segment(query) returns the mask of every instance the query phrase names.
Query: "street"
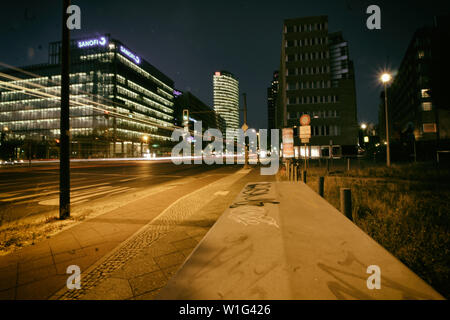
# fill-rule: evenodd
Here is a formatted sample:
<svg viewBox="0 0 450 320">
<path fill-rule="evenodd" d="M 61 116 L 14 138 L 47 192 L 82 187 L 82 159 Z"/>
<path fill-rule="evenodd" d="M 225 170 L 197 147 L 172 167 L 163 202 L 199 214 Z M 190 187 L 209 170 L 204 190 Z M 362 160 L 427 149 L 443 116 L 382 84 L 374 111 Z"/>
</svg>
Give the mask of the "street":
<svg viewBox="0 0 450 320">
<path fill-rule="evenodd" d="M 77 300 L 83 294 L 96 288 L 112 271 L 117 270 L 142 250 L 156 250 L 156 256 L 165 259 L 165 253 L 159 252 L 163 247 L 156 241 L 169 232 L 175 232 L 180 236 L 185 234 L 175 230 L 185 227 L 189 244 L 181 244 L 175 260 L 160 265 L 159 276 L 164 275 L 158 282 L 159 287 L 167 281 L 228 206 L 247 182 L 265 180 L 257 170 L 243 170 L 241 166 L 175 166 L 169 163 L 130 162 L 126 163 L 86 163 L 74 165 L 72 176 L 86 179 L 74 182 L 74 200 L 85 197 L 73 206 L 73 211 L 80 211 L 76 208 L 91 208 L 92 216 L 42 240 L 31 246 L 27 246 L 0 259 L 0 299 L 47 299 L 51 297 Z M 8 197 L 4 197 L 4 208 L 10 208 L 11 212 L 24 206 L 14 217 L 17 219 L 26 215 L 25 209 L 35 204 L 40 208 L 32 211 L 37 217 L 40 209 L 44 213 L 56 209 L 58 168 L 42 166 L 34 168 L 18 168 L 13 170 L 16 179 Z M 71 265 L 79 266 L 84 274 L 84 290 L 58 294 L 67 279 L 66 268 Z M 136 287 L 134 295 L 145 297 L 147 293 L 154 291 L 152 280 Z M 19 188 L 24 188 L 27 182 L 34 185 L 35 189 L 21 193 Z M 96 204 L 106 205 L 117 202 L 100 213 Z M 2 181 L 2 190 L 10 191 L 5 187 L 8 181 Z M 99 189 L 108 185 L 109 189 Z M 126 199 L 127 194 L 134 196 Z M 141 196 L 133 197 L 141 192 Z"/>
<path fill-rule="evenodd" d="M 169 182 L 175 182 L 179 179 L 189 177 L 193 178 L 217 168 L 216 166 L 192 166 L 186 165 L 176 166 L 169 162 L 131 161 L 121 162 L 102 161 L 98 162 L 88 162 L 72 163 L 71 170 L 71 205 L 74 210 L 87 203 L 91 206 L 95 203 L 104 202 L 113 202 L 117 197 L 142 191 Z M 59 170 L 58 163 L 34 164 L 31 168 L 25 167 L 8 167 L 0 169 L 0 215 L 4 222 L 12 221 L 31 216 L 41 214 L 58 209 L 59 201 Z M 235 166 L 230 166 L 230 174 L 238 168 Z"/>
</svg>

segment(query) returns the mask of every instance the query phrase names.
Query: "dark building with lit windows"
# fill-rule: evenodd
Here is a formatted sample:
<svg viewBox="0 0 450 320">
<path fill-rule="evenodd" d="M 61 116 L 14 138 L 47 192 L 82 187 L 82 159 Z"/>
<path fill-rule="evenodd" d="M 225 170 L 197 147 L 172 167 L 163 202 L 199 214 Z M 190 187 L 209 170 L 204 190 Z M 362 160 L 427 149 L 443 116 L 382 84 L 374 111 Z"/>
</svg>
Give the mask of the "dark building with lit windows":
<svg viewBox="0 0 450 320">
<path fill-rule="evenodd" d="M 267 129 L 271 130 L 272 129 L 276 129 L 276 102 L 279 89 L 279 73 L 280 72 L 276 71 L 273 74 L 273 78 L 271 84 L 271 85 L 267 90 L 268 115 L 268 125 Z"/>
<path fill-rule="evenodd" d="M 348 42 L 344 38 L 340 32 L 328 33 L 328 16 L 319 16 L 285 20 L 283 28 L 280 70 L 279 77 L 279 90 L 276 106 L 276 124 L 278 128 L 294 127 L 295 129 L 300 125 L 299 120 L 303 114 L 310 114 L 312 121 L 311 157 L 328 157 L 331 149 L 336 157 L 342 154 L 355 154 L 358 137 L 357 111 L 355 81 L 353 63 L 350 59 Z M 296 137 L 295 145 L 300 146 L 300 139 Z"/>
<path fill-rule="evenodd" d="M 182 127 L 183 125 L 183 110 L 189 110 L 189 117 L 190 129 L 193 130 L 193 123 L 198 121 L 202 121 L 203 131 L 210 129 L 220 129 L 223 121 L 221 116 L 216 113 L 213 108 L 207 105 L 202 101 L 190 92 L 175 91 L 175 125 Z"/>
<path fill-rule="evenodd" d="M 157 154 L 170 152 L 171 144 L 170 139 L 174 121 L 174 82 L 160 71 L 123 43 L 106 35 L 89 38 L 71 41 L 70 99 L 71 154 L 75 158 L 140 157 L 148 153 Z M 60 62 L 61 42 L 54 42 L 49 45 L 49 63 L 0 71 L 0 126 L 8 130 L 8 140 L 29 141 L 33 146 L 17 153 L 24 158 L 23 153 L 31 153 L 31 157 L 46 158 L 57 158 L 59 133 L 61 67 Z"/>
<path fill-rule="evenodd" d="M 408 154 L 412 154 L 415 146 L 419 159 L 427 156 L 435 157 L 435 149 L 450 150 L 450 107 L 448 79 L 450 72 L 450 60 L 448 56 L 448 44 L 450 40 L 450 31 L 449 16 L 445 17 L 436 17 L 433 25 L 424 27 L 417 30 L 409 44 L 399 69 L 392 84 L 388 89 L 388 100 L 390 131 L 390 137 L 393 143 L 405 148 Z M 379 112 L 380 120 L 381 137 L 385 141 L 385 114 L 384 95 L 383 93 Z"/>
</svg>

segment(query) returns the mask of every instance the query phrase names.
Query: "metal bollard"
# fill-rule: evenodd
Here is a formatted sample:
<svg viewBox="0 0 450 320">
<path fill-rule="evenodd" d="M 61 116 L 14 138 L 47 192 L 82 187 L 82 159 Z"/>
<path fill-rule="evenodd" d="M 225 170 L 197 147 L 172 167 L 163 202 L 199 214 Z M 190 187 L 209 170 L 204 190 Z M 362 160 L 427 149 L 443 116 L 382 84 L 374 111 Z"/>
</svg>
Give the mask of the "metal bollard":
<svg viewBox="0 0 450 320">
<path fill-rule="evenodd" d="M 347 158 L 347 171 L 350 171 L 351 166 L 351 162 L 350 158 Z"/>
<path fill-rule="evenodd" d="M 325 178 L 323 177 L 319 177 L 319 188 L 318 186 L 319 192 L 319 194 L 323 199 L 324 195 L 324 182 Z"/>
<path fill-rule="evenodd" d="M 296 164 L 294 167 L 294 182 L 298 182 L 298 167 Z"/>
<path fill-rule="evenodd" d="M 340 207 L 341 211 L 346 217 L 352 221 L 353 221 L 352 212 L 352 204 L 351 189 L 344 188 L 340 188 Z"/>
<path fill-rule="evenodd" d="M 287 160 L 285 164 L 286 170 L 286 176 L 289 180 L 289 173 L 290 165 L 288 161 Z"/>
<path fill-rule="evenodd" d="M 307 181 L 307 171 L 302 171 L 302 180 L 306 185 Z"/>
</svg>

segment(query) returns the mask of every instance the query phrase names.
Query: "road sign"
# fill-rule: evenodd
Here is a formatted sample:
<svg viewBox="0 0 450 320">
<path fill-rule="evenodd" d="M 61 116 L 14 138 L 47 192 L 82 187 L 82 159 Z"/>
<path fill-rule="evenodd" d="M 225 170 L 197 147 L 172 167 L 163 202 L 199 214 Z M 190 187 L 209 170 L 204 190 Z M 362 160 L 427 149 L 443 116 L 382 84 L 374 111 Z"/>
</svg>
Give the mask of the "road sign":
<svg viewBox="0 0 450 320">
<path fill-rule="evenodd" d="M 242 129 L 245 133 L 249 128 L 247 124 L 246 124 L 245 123 L 242 127 Z"/>
<path fill-rule="evenodd" d="M 301 127 L 300 128 L 300 138 L 303 139 L 310 139 L 311 137 L 311 126 L 303 126 Z"/>
<path fill-rule="evenodd" d="M 309 126 L 311 123 L 311 118 L 308 114 L 304 114 L 300 119 L 300 125 L 303 126 Z"/>
<path fill-rule="evenodd" d="M 291 128 L 287 128 L 282 130 L 283 150 L 283 157 L 286 158 L 292 158 L 295 156 L 294 151 L 294 138 L 293 129 Z"/>
</svg>

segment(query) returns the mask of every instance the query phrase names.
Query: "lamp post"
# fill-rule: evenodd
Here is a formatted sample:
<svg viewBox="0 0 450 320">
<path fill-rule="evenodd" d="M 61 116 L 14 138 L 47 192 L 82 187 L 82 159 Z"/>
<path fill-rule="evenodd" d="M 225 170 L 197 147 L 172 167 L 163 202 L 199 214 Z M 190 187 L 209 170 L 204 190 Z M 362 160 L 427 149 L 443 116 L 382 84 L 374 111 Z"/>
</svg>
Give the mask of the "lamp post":
<svg viewBox="0 0 450 320">
<path fill-rule="evenodd" d="M 249 160 L 249 153 L 247 144 L 245 140 L 245 134 L 244 137 L 244 146 L 245 150 L 244 161 L 244 169 L 248 169 L 250 168 L 248 164 Z M 244 130 L 245 133 L 247 130 L 248 129 L 247 124 L 247 97 L 246 93 L 243 93 L 244 105 L 244 128 L 247 128 L 247 129 Z"/>
<path fill-rule="evenodd" d="M 366 142 L 365 140 L 367 132 L 368 126 L 366 123 L 362 123 L 360 126 L 359 143 L 360 147 L 366 147 Z"/>
<path fill-rule="evenodd" d="M 66 23 L 69 18 L 69 14 L 67 10 L 71 3 L 71 0 L 63 0 L 62 13 L 62 30 L 61 55 L 61 100 L 60 123 L 60 189 L 59 216 L 62 221 L 70 217 L 70 134 L 70 51 L 70 31 Z M 30 142 L 30 149 L 31 147 L 31 140 Z M 30 165 L 31 163 L 31 156 L 30 158 Z"/>
<path fill-rule="evenodd" d="M 385 93 L 385 108 L 386 128 L 386 136 L 387 156 L 387 167 L 391 167 L 390 147 L 389 126 L 388 102 L 387 93 L 387 84 L 392 80 L 392 76 L 388 73 L 384 73 L 381 77 L 381 80 L 384 85 Z"/>
</svg>

